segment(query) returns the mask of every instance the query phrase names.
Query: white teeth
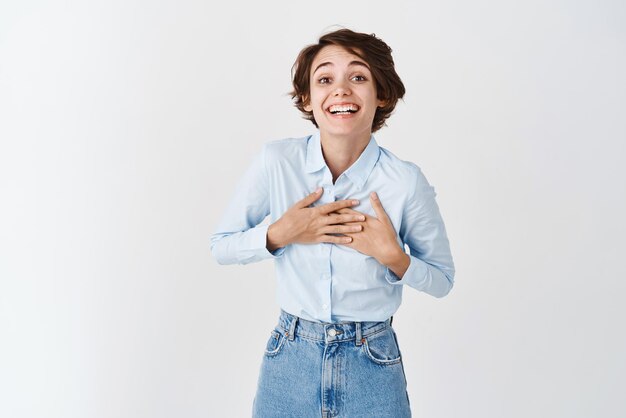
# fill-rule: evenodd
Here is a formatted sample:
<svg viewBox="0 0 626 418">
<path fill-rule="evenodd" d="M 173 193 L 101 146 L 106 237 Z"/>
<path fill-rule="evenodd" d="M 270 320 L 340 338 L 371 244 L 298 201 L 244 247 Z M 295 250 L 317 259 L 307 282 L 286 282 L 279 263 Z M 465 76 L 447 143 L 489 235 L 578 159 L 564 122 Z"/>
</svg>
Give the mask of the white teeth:
<svg viewBox="0 0 626 418">
<path fill-rule="evenodd" d="M 343 105 L 333 105 L 329 107 L 329 111 L 332 113 L 341 112 L 355 112 L 359 110 L 358 106 L 354 104 L 347 104 Z"/>
</svg>

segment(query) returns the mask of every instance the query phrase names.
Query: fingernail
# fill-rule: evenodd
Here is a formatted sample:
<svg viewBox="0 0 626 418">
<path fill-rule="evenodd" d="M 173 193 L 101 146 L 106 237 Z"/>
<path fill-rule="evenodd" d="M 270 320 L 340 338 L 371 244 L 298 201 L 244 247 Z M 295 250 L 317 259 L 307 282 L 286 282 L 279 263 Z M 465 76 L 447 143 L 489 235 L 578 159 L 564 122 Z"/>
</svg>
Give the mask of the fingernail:
<svg viewBox="0 0 626 418">
<path fill-rule="evenodd" d="M 372 192 L 371 195 L 371 196 L 373 199 L 377 199 L 378 198 L 376 192 Z"/>
<path fill-rule="evenodd" d="M 315 190 L 315 193 L 319 193 L 322 189 L 323 188 L 319 187 Z"/>
<path fill-rule="evenodd" d="M 352 204 L 355 205 L 359 204 L 359 200 L 352 200 Z"/>
<path fill-rule="evenodd" d="M 365 220 L 365 216 L 361 215 L 361 217 L 360 215 L 358 219 L 361 221 L 364 221 Z"/>
</svg>

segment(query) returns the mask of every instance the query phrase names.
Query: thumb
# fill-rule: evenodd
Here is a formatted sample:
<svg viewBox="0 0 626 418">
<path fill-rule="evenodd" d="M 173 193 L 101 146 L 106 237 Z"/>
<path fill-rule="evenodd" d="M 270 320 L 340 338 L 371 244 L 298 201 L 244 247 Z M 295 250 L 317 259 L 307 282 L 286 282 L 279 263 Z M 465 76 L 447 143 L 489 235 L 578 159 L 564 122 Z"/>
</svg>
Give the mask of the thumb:
<svg viewBox="0 0 626 418">
<path fill-rule="evenodd" d="M 385 210 L 384 209 L 376 192 L 372 192 L 370 195 L 370 199 L 372 203 L 372 206 L 376 214 L 378 219 L 383 222 L 390 223 L 392 223 L 391 222 Z"/>
<path fill-rule="evenodd" d="M 320 198 L 323 193 L 323 188 L 319 186 L 316 190 L 298 202 L 298 206 L 302 208 L 303 208 L 307 207 Z"/>
</svg>

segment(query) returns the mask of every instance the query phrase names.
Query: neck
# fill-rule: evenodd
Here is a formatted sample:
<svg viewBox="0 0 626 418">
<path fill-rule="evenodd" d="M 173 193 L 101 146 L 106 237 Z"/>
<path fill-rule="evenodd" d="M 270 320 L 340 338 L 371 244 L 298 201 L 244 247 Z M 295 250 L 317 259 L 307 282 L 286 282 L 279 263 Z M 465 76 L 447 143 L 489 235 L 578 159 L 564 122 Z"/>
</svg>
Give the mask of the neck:
<svg viewBox="0 0 626 418">
<path fill-rule="evenodd" d="M 320 131 L 320 136 L 322 151 L 325 161 L 331 172 L 333 177 L 333 185 L 336 179 L 356 161 L 365 149 L 369 143 L 371 135 L 371 130 L 357 135 L 351 135 L 339 136 L 326 133 Z"/>
</svg>

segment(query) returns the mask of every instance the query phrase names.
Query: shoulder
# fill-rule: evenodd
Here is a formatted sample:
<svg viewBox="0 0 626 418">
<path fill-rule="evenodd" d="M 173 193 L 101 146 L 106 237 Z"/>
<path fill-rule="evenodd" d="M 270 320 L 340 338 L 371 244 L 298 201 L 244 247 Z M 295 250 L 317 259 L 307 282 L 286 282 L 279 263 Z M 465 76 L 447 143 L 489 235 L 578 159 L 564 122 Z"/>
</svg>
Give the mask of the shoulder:
<svg viewBox="0 0 626 418">
<path fill-rule="evenodd" d="M 301 157 L 305 155 L 309 136 L 295 138 L 291 137 L 287 138 L 270 140 L 264 143 L 263 148 L 263 152 L 265 155 L 266 162 L 274 162 L 278 160 L 291 159 Z"/>
<path fill-rule="evenodd" d="M 426 180 L 421 168 L 415 163 L 411 161 L 401 159 L 389 150 L 383 147 L 379 146 L 380 151 L 379 164 L 388 171 L 394 173 L 406 183 L 407 180 L 417 183 L 421 183 Z"/>
<path fill-rule="evenodd" d="M 430 197 L 436 196 L 436 192 L 434 188 L 427 179 L 420 166 L 412 161 L 402 160 L 386 148 L 380 147 L 380 157 L 379 162 L 386 173 L 392 173 L 394 182 L 403 185 L 408 201 L 413 203 L 421 201 Z"/>
<path fill-rule="evenodd" d="M 270 140 L 264 143 L 265 152 L 269 154 L 282 154 L 286 153 L 299 152 L 306 149 L 307 143 L 310 136 L 305 136 L 296 138 L 292 137 L 279 139 Z"/>
</svg>

